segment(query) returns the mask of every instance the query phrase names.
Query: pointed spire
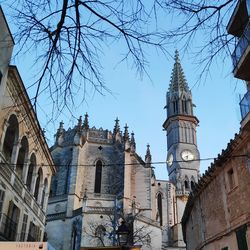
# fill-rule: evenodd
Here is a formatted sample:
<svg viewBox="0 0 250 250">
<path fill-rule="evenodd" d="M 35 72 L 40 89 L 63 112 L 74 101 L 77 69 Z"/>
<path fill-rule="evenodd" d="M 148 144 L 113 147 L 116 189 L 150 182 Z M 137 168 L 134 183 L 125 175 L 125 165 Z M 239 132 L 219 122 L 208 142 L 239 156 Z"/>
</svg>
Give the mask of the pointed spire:
<svg viewBox="0 0 250 250">
<path fill-rule="evenodd" d="M 120 133 L 120 128 L 118 116 L 115 121 L 115 124 L 113 132 L 114 136 L 116 133 Z"/>
<path fill-rule="evenodd" d="M 131 139 L 130 141 L 131 149 L 134 153 L 136 149 L 136 145 L 134 136 L 134 132 L 131 133 Z"/>
<path fill-rule="evenodd" d="M 83 126 L 84 129 L 89 129 L 88 115 L 86 112 L 84 119 Z"/>
<path fill-rule="evenodd" d="M 125 128 L 124 133 L 124 137 L 123 135 L 124 141 L 125 141 L 129 140 L 129 136 L 127 123 L 124 128 Z"/>
<path fill-rule="evenodd" d="M 152 158 L 150 150 L 150 146 L 151 145 L 147 144 L 147 148 L 145 158 L 145 162 L 147 163 L 151 163 Z"/>
<path fill-rule="evenodd" d="M 189 91 L 189 88 L 185 78 L 185 76 L 180 62 L 178 50 L 176 50 L 175 53 L 175 61 L 174 66 L 172 72 L 170 84 L 169 89 L 169 91 L 175 92 L 184 91 Z"/>
</svg>

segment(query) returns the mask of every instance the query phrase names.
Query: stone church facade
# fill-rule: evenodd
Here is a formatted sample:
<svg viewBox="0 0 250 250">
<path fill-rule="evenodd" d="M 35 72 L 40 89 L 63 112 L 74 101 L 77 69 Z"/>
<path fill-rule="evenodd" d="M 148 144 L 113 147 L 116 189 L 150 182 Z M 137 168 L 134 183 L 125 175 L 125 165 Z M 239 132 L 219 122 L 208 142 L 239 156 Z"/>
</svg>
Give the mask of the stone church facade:
<svg viewBox="0 0 250 250">
<path fill-rule="evenodd" d="M 144 160 L 137 154 L 134 133 L 129 134 L 127 125 L 121 130 L 119 120 L 115 120 L 113 132 L 100 128 L 90 127 L 88 115 L 79 118 L 74 128 L 65 130 L 62 121 L 55 136 L 55 143 L 51 149 L 52 156 L 56 166 L 57 172 L 52 181 L 52 186 L 49 201 L 47 216 L 47 229 L 48 240 L 55 249 L 74 250 L 91 246 L 111 246 L 117 244 L 116 231 L 122 220 L 126 222 L 130 230 L 130 244 L 142 245 L 142 249 L 185 249 L 180 223 L 189 192 L 197 181 L 199 173 L 199 154 L 196 141 L 196 128 L 198 120 L 193 113 L 192 95 L 186 82 L 177 51 L 174 66 L 166 100 L 167 118 L 163 126 L 166 130 L 168 146 L 167 151 L 167 167 L 170 181 L 156 180 L 152 166 L 150 148 L 148 144 Z"/>
</svg>

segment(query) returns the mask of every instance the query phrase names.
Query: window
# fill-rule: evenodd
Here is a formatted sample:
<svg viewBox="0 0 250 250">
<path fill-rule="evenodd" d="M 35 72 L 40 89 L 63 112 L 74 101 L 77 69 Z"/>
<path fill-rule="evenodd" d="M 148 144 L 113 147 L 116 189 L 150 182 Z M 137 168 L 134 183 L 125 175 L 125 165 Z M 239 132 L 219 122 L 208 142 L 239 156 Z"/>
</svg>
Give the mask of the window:
<svg viewBox="0 0 250 250">
<path fill-rule="evenodd" d="M 19 219 L 20 212 L 19 208 L 15 205 L 13 201 L 11 201 L 9 202 L 8 215 L 6 220 L 5 229 L 5 234 L 6 238 L 10 241 L 15 241 L 16 239 L 16 235 Z"/>
<path fill-rule="evenodd" d="M 236 230 L 236 234 L 237 240 L 238 250 L 246 250 L 248 249 L 246 237 L 247 226 L 245 225 L 244 225 L 240 227 Z"/>
<path fill-rule="evenodd" d="M 38 227 L 32 222 L 30 222 L 30 224 L 28 236 L 27 241 L 32 241 L 30 242 L 35 241 L 36 241 L 37 233 L 37 229 Z"/>
<path fill-rule="evenodd" d="M 186 115 L 187 111 L 187 106 L 186 101 L 184 98 L 182 101 L 182 109 L 183 113 L 185 113 Z"/>
<path fill-rule="evenodd" d="M 31 187 L 33 172 L 34 167 L 35 169 L 36 163 L 36 159 L 35 154 L 33 154 L 31 155 L 30 164 L 28 170 L 27 178 L 26 183 L 27 187 L 31 192 Z"/>
<path fill-rule="evenodd" d="M 17 142 L 19 133 L 18 122 L 18 121 L 15 115 L 11 115 L 8 121 L 8 127 L 6 131 L 3 146 L 3 153 L 5 157 L 5 160 L 11 163 L 11 159 L 14 146 Z"/>
<path fill-rule="evenodd" d="M 195 185 L 194 181 L 191 181 L 191 190 L 194 190 Z"/>
<path fill-rule="evenodd" d="M 160 225 L 161 227 L 163 225 L 162 216 L 162 195 L 160 192 L 157 196 L 157 205 L 159 217 Z"/>
<path fill-rule="evenodd" d="M 94 193 L 101 193 L 101 187 L 102 171 L 102 163 L 99 159 L 96 164 L 95 180 L 95 181 Z"/>
<path fill-rule="evenodd" d="M 27 224 L 28 216 L 29 215 L 25 214 L 23 216 L 23 222 L 21 232 L 20 241 L 25 241 L 26 239 L 25 240 L 26 232 Z"/>
<path fill-rule="evenodd" d="M 1 190 L 0 191 L 0 215 L 2 213 L 2 209 L 4 201 L 5 193 L 5 191 Z"/>
<path fill-rule="evenodd" d="M 173 104 L 173 108 L 174 114 L 177 113 L 178 113 L 178 100 L 174 100 Z"/>
<path fill-rule="evenodd" d="M 77 218 L 73 221 L 72 225 L 71 248 L 71 250 L 76 250 L 80 249 L 81 235 L 81 230 L 82 224 L 80 219 L 78 218 Z"/>
<path fill-rule="evenodd" d="M 41 183 L 42 177 L 42 171 L 40 167 L 39 169 L 36 181 L 35 188 L 34 196 L 37 201 L 39 196 L 39 191 Z"/>
<path fill-rule="evenodd" d="M 189 189 L 190 188 L 189 184 L 189 180 L 187 176 L 185 176 L 185 180 L 184 183 L 185 189 Z"/>
<path fill-rule="evenodd" d="M 43 190 L 42 195 L 41 203 L 42 209 L 44 209 L 44 205 L 45 197 L 47 193 L 48 186 L 48 182 L 47 177 L 44 182 Z"/>
<path fill-rule="evenodd" d="M 235 178 L 233 169 L 230 169 L 227 173 L 229 186 L 230 190 L 234 188 L 235 186 Z"/>
<path fill-rule="evenodd" d="M 26 137 L 23 137 L 21 141 L 21 146 L 19 150 L 18 155 L 16 166 L 16 172 L 19 178 L 22 179 L 23 168 L 25 163 L 26 157 L 27 159 L 28 149 L 28 141 Z"/>
</svg>

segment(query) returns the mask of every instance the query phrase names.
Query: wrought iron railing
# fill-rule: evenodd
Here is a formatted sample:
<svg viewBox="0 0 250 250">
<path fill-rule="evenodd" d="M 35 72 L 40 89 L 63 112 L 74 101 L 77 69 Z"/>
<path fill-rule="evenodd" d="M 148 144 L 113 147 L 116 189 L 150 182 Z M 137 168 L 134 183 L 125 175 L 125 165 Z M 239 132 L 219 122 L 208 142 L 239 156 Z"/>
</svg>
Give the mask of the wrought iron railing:
<svg viewBox="0 0 250 250">
<path fill-rule="evenodd" d="M 232 58 L 234 70 L 236 68 L 239 62 L 247 48 L 250 43 L 250 21 L 249 21 L 244 31 L 242 36 L 240 38 L 237 44 L 233 53 L 232 54 Z"/>
<path fill-rule="evenodd" d="M 248 90 L 248 91 L 244 96 L 240 102 L 241 117 L 242 119 L 243 120 L 249 112 L 250 110 L 250 90 Z"/>
</svg>

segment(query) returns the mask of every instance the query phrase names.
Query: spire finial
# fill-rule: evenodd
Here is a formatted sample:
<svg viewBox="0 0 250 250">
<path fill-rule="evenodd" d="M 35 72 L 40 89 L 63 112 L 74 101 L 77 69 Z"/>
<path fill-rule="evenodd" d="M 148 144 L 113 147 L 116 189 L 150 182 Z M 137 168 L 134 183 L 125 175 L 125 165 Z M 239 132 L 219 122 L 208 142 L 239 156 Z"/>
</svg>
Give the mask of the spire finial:
<svg viewBox="0 0 250 250">
<path fill-rule="evenodd" d="M 174 92 L 184 91 L 188 92 L 189 90 L 188 85 L 186 81 L 184 73 L 180 62 L 179 53 L 177 49 L 175 51 L 175 56 L 174 60 L 175 60 L 174 66 L 172 72 L 170 84 L 169 89 L 169 91 Z"/>
<path fill-rule="evenodd" d="M 62 120 L 59 124 L 59 129 L 57 130 L 62 131 L 64 129 L 63 126 L 64 124 Z"/>
<path fill-rule="evenodd" d="M 78 127 L 80 128 L 82 125 L 82 116 L 80 116 L 78 120 Z"/>
<path fill-rule="evenodd" d="M 120 128 L 118 116 L 115 121 L 115 124 L 113 132 L 115 134 L 120 132 Z"/>
<path fill-rule="evenodd" d="M 175 53 L 175 63 L 180 63 L 179 54 L 178 50 L 176 48 Z"/>
<path fill-rule="evenodd" d="M 88 115 L 86 111 L 83 124 L 83 128 L 88 129 L 89 129 Z"/>
<path fill-rule="evenodd" d="M 124 129 L 125 127 L 124 133 L 124 137 L 123 135 L 124 141 L 130 140 L 129 139 L 128 127 L 126 123 L 125 125 Z"/>
<path fill-rule="evenodd" d="M 147 144 L 147 148 L 145 158 L 145 162 L 147 163 L 151 163 L 152 158 L 150 150 L 150 146 L 151 145 Z"/>
<path fill-rule="evenodd" d="M 134 132 L 131 133 L 131 138 L 130 143 L 132 151 L 135 151 L 136 149 L 136 145 L 134 136 Z"/>
<path fill-rule="evenodd" d="M 62 120 L 59 124 L 59 128 L 57 129 L 57 133 L 55 135 L 55 139 L 56 139 L 55 143 L 59 145 L 61 145 L 61 144 L 63 141 L 64 134 L 65 130 L 63 126 L 63 125 L 64 124 Z"/>
</svg>

